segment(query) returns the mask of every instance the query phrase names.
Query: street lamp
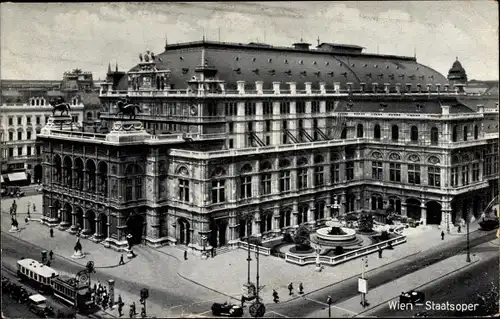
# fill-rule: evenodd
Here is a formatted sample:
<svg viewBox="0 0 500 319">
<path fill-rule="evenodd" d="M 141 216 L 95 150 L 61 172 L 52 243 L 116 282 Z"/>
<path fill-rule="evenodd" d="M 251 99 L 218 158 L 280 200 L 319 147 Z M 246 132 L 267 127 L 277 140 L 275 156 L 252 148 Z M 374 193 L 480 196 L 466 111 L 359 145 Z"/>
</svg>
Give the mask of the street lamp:
<svg viewBox="0 0 500 319">
<path fill-rule="evenodd" d="M 329 305 L 328 317 L 331 318 L 331 307 L 332 301 L 331 296 L 328 296 L 327 301 L 328 307 Z"/>
<path fill-rule="evenodd" d="M 470 249 L 469 232 L 469 213 L 467 210 L 466 218 L 467 236 L 467 251 L 466 262 L 471 262 L 470 253 Z"/>
</svg>

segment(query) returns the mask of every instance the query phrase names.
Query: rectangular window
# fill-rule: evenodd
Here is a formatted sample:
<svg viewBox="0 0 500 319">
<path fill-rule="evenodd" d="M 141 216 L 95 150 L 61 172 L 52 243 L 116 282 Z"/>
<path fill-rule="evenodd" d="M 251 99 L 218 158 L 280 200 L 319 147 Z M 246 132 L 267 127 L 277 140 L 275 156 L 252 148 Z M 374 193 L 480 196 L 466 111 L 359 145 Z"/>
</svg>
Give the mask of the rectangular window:
<svg viewBox="0 0 500 319">
<path fill-rule="evenodd" d="M 486 157 L 484 162 L 483 165 L 483 171 L 485 176 L 491 175 L 492 173 L 492 157 Z"/>
<path fill-rule="evenodd" d="M 283 170 L 280 174 L 280 192 L 283 192 L 290 191 L 290 171 L 288 170 L 284 171 Z"/>
<path fill-rule="evenodd" d="M 31 154 L 31 146 L 27 146 L 27 155 L 30 156 Z"/>
<path fill-rule="evenodd" d="M 245 198 L 251 198 L 252 196 L 252 176 L 243 176 L 241 179 L 241 185 L 240 194 L 240 198 L 244 199 Z"/>
<path fill-rule="evenodd" d="M 265 143 L 267 146 L 271 145 L 270 140 L 271 142 L 270 136 L 266 136 L 265 139 Z"/>
<path fill-rule="evenodd" d="M 179 179 L 179 200 L 185 202 L 189 202 L 189 181 L 184 179 Z"/>
<path fill-rule="evenodd" d="M 212 203 L 220 203 L 225 202 L 225 180 L 218 180 L 216 181 L 212 181 Z"/>
<path fill-rule="evenodd" d="M 271 130 L 271 122 L 270 120 L 266 120 L 265 123 L 265 130 L 266 132 L 270 132 Z"/>
<path fill-rule="evenodd" d="M 217 104 L 215 103 L 208 103 L 207 107 L 208 109 L 208 116 L 217 116 Z"/>
<path fill-rule="evenodd" d="M 229 122 L 228 125 L 228 130 L 229 134 L 233 134 L 234 130 L 234 124 L 233 122 Z"/>
<path fill-rule="evenodd" d="M 30 125 L 31 123 L 31 117 L 29 116 L 27 116 L 27 124 Z"/>
<path fill-rule="evenodd" d="M 479 181 L 479 163 L 473 163 L 473 172 L 472 181 L 475 182 Z"/>
<path fill-rule="evenodd" d="M 133 198 L 132 194 L 133 192 L 133 179 L 131 178 L 127 178 L 126 181 L 126 193 L 125 200 L 128 201 L 132 200 Z"/>
<path fill-rule="evenodd" d="M 280 105 L 280 114 L 290 114 L 290 102 L 281 102 Z"/>
<path fill-rule="evenodd" d="M 254 102 L 245 102 L 245 116 L 252 116 L 256 114 L 256 103 Z"/>
<path fill-rule="evenodd" d="M 440 175 L 441 177 L 440 171 L 440 167 L 434 167 L 430 166 L 429 168 L 428 166 L 428 182 L 429 186 L 440 187 Z"/>
<path fill-rule="evenodd" d="M 137 176 L 135 179 L 135 199 L 142 199 L 142 176 Z"/>
<path fill-rule="evenodd" d="M 373 161 L 372 164 L 372 179 L 379 180 L 383 180 L 383 163 L 379 161 Z"/>
<path fill-rule="evenodd" d="M 469 168 L 468 164 L 462 166 L 462 185 L 464 185 L 464 186 L 469 184 Z"/>
<path fill-rule="evenodd" d="M 40 155 L 41 154 L 41 150 L 40 146 L 36 146 L 36 155 Z"/>
<path fill-rule="evenodd" d="M 266 102 L 263 102 L 263 115 L 269 115 L 273 114 L 273 107 L 272 102 L 268 101 L 264 101 Z"/>
<path fill-rule="evenodd" d="M 390 181 L 399 182 L 401 181 L 401 164 L 390 163 Z"/>
<path fill-rule="evenodd" d="M 271 194 L 271 188 L 272 174 L 263 174 L 261 177 L 261 185 L 262 195 L 266 195 Z"/>
<path fill-rule="evenodd" d="M 31 140 L 31 132 L 28 131 L 27 134 L 27 140 Z"/>
<path fill-rule="evenodd" d="M 18 125 L 22 125 L 22 116 L 18 116 L 17 119 L 17 123 Z"/>
<path fill-rule="evenodd" d="M 13 157 L 14 155 L 14 149 L 13 148 L 9 148 L 9 157 Z"/>
<path fill-rule="evenodd" d="M 249 132 L 253 132 L 253 122 L 248 122 L 247 125 L 247 131 Z"/>
<path fill-rule="evenodd" d="M 319 113 L 320 111 L 320 105 L 319 101 L 312 101 L 311 106 L 311 113 Z"/>
<path fill-rule="evenodd" d="M 457 187 L 458 185 L 458 167 L 455 167 L 451 169 L 451 186 L 453 187 Z"/>
<path fill-rule="evenodd" d="M 305 112 L 305 102 L 303 101 L 297 101 L 296 104 L 296 113 L 299 114 L 304 114 Z"/>
<path fill-rule="evenodd" d="M 420 183 L 420 165 L 408 164 L 408 183 L 411 184 L 419 185 Z"/>
<path fill-rule="evenodd" d="M 314 175 L 315 173 L 315 182 L 314 186 L 320 186 L 324 185 L 324 166 L 323 165 L 315 167 Z"/>
<path fill-rule="evenodd" d="M 14 118 L 10 117 L 8 119 L 8 125 L 13 125 L 13 119 Z"/>
<path fill-rule="evenodd" d="M 9 141 L 12 141 L 13 139 L 13 132 L 9 132 Z"/>
<path fill-rule="evenodd" d="M 345 175 L 347 181 L 355 179 L 354 178 L 354 162 L 350 161 L 352 162 L 346 162 Z"/>
<path fill-rule="evenodd" d="M 307 168 L 302 168 L 298 170 L 298 190 L 307 188 L 307 184 L 308 170 Z"/>
<path fill-rule="evenodd" d="M 233 139 L 229 139 L 229 146 L 230 150 L 232 148 L 234 148 L 234 140 Z"/>
<path fill-rule="evenodd" d="M 332 167 L 332 182 L 340 182 L 340 165 L 338 164 L 333 164 Z"/>
<path fill-rule="evenodd" d="M 17 140 L 22 140 L 22 132 L 18 132 L 17 135 Z"/>
<path fill-rule="evenodd" d="M 16 155 L 20 156 L 23 155 L 23 150 L 22 152 L 23 148 L 22 147 L 18 147 L 18 152 L 17 150 L 18 154 Z"/>
<path fill-rule="evenodd" d="M 36 123 L 37 125 L 41 124 L 41 120 L 40 116 L 37 116 L 36 119 Z"/>
<path fill-rule="evenodd" d="M 330 100 L 326 101 L 326 112 L 333 112 L 334 110 L 334 105 L 335 105 L 333 100 Z"/>
</svg>

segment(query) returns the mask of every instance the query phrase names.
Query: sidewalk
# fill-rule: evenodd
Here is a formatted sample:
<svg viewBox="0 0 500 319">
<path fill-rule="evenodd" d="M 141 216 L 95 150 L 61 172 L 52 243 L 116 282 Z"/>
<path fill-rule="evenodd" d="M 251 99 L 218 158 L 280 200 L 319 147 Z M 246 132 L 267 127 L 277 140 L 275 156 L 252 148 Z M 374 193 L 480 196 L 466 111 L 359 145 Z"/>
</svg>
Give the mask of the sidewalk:
<svg viewBox="0 0 500 319">
<path fill-rule="evenodd" d="M 337 304 L 332 305 L 331 310 L 333 318 L 337 318 L 369 315 L 376 308 L 399 296 L 401 292 L 419 288 L 448 275 L 461 270 L 481 260 L 481 257 L 477 255 L 472 255 L 470 264 L 465 262 L 465 255 L 456 255 L 395 280 L 389 283 L 377 287 L 372 290 L 368 289 L 367 300 L 370 304 L 367 308 L 363 308 L 360 303 L 360 295 L 356 296 Z M 325 302 L 326 309 L 313 312 L 307 317 L 323 318 L 328 317 L 328 306 Z M 314 300 L 316 302 L 321 304 L 322 302 Z M 369 277 L 367 277 L 368 282 L 369 287 Z"/>
</svg>

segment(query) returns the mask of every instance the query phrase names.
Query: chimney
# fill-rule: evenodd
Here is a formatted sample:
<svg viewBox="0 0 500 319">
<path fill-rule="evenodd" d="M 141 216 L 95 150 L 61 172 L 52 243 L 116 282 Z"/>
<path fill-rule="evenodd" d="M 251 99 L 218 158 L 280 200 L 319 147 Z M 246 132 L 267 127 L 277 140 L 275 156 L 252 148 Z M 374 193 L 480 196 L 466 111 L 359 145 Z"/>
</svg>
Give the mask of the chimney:
<svg viewBox="0 0 500 319">
<path fill-rule="evenodd" d="M 273 82 L 273 88 L 274 94 L 280 94 L 280 82 Z"/>
<path fill-rule="evenodd" d="M 259 94 L 263 94 L 263 81 L 256 81 L 255 84 L 256 90 L 258 95 Z"/>
<path fill-rule="evenodd" d="M 292 95 L 296 94 L 296 82 L 288 82 L 287 84 L 289 85 L 290 93 L 290 94 L 294 94 Z"/>
<path fill-rule="evenodd" d="M 319 83 L 320 87 L 320 93 L 322 94 L 326 94 L 326 91 L 325 82 L 321 82 Z"/>
<path fill-rule="evenodd" d="M 477 104 L 478 113 L 484 113 L 484 106 L 483 104 L 479 104 L 478 106 Z"/>
<path fill-rule="evenodd" d="M 245 94 L 245 81 L 237 81 L 237 89 L 239 94 Z"/>
<path fill-rule="evenodd" d="M 360 90 L 363 94 L 365 90 L 365 84 L 366 83 L 362 82 L 360 84 Z"/>
<path fill-rule="evenodd" d="M 449 115 L 449 106 L 447 105 L 443 105 L 441 106 L 442 110 L 442 115 Z"/>
<path fill-rule="evenodd" d="M 378 83 L 372 83 L 372 89 L 374 93 L 377 93 L 378 91 Z"/>
<path fill-rule="evenodd" d="M 353 84 L 352 82 L 348 82 L 346 83 L 348 92 L 350 93 L 352 92 L 352 88 Z M 338 86 L 339 86 L 340 89 L 340 82 Z"/>
<path fill-rule="evenodd" d="M 305 82 L 305 86 L 306 94 L 312 94 L 312 85 L 311 87 L 312 83 L 310 82 Z"/>
<path fill-rule="evenodd" d="M 336 94 L 339 94 L 340 92 L 340 82 L 334 82 L 334 89 Z M 347 82 L 348 89 L 350 92 L 352 85 L 353 84 L 349 82 L 348 84 Z"/>
<path fill-rule="evenodd" d="M 401 84 L 400 83 L 396 83 L 395 88 L 396 88 L 396 92 L 399 93 L 401 93 Z"/>
<path fill-rule="evenodd" d="M 449 84 L 445 84 L 444 88 L 444 92 L 448 92 L 449 90 Z"/>
<path fill-rule="evenodd" d="M 387 83 L 384 83 L 384 92 L 387 94 L 391 93 L 390 92 L 389 85 L 391 84 Z"/>
</svg>

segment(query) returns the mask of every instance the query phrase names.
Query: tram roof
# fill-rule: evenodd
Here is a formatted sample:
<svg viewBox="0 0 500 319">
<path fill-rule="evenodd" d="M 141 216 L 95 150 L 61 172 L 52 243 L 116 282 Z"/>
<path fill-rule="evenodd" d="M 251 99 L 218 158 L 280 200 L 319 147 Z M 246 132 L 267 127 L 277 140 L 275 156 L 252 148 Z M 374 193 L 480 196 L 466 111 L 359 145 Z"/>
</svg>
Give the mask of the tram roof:
<svg viewBox="0 0 500 319">
<path fill-rule="evenodd" d="M 33 259 L 25 258 L 27 259 L 18 260 L 17 263 L 21 266 L 37 274 L 46 278 L 49 278 L 58 276 L 58 272 L 52 268 L 45 265 Z"/>
</svg>

